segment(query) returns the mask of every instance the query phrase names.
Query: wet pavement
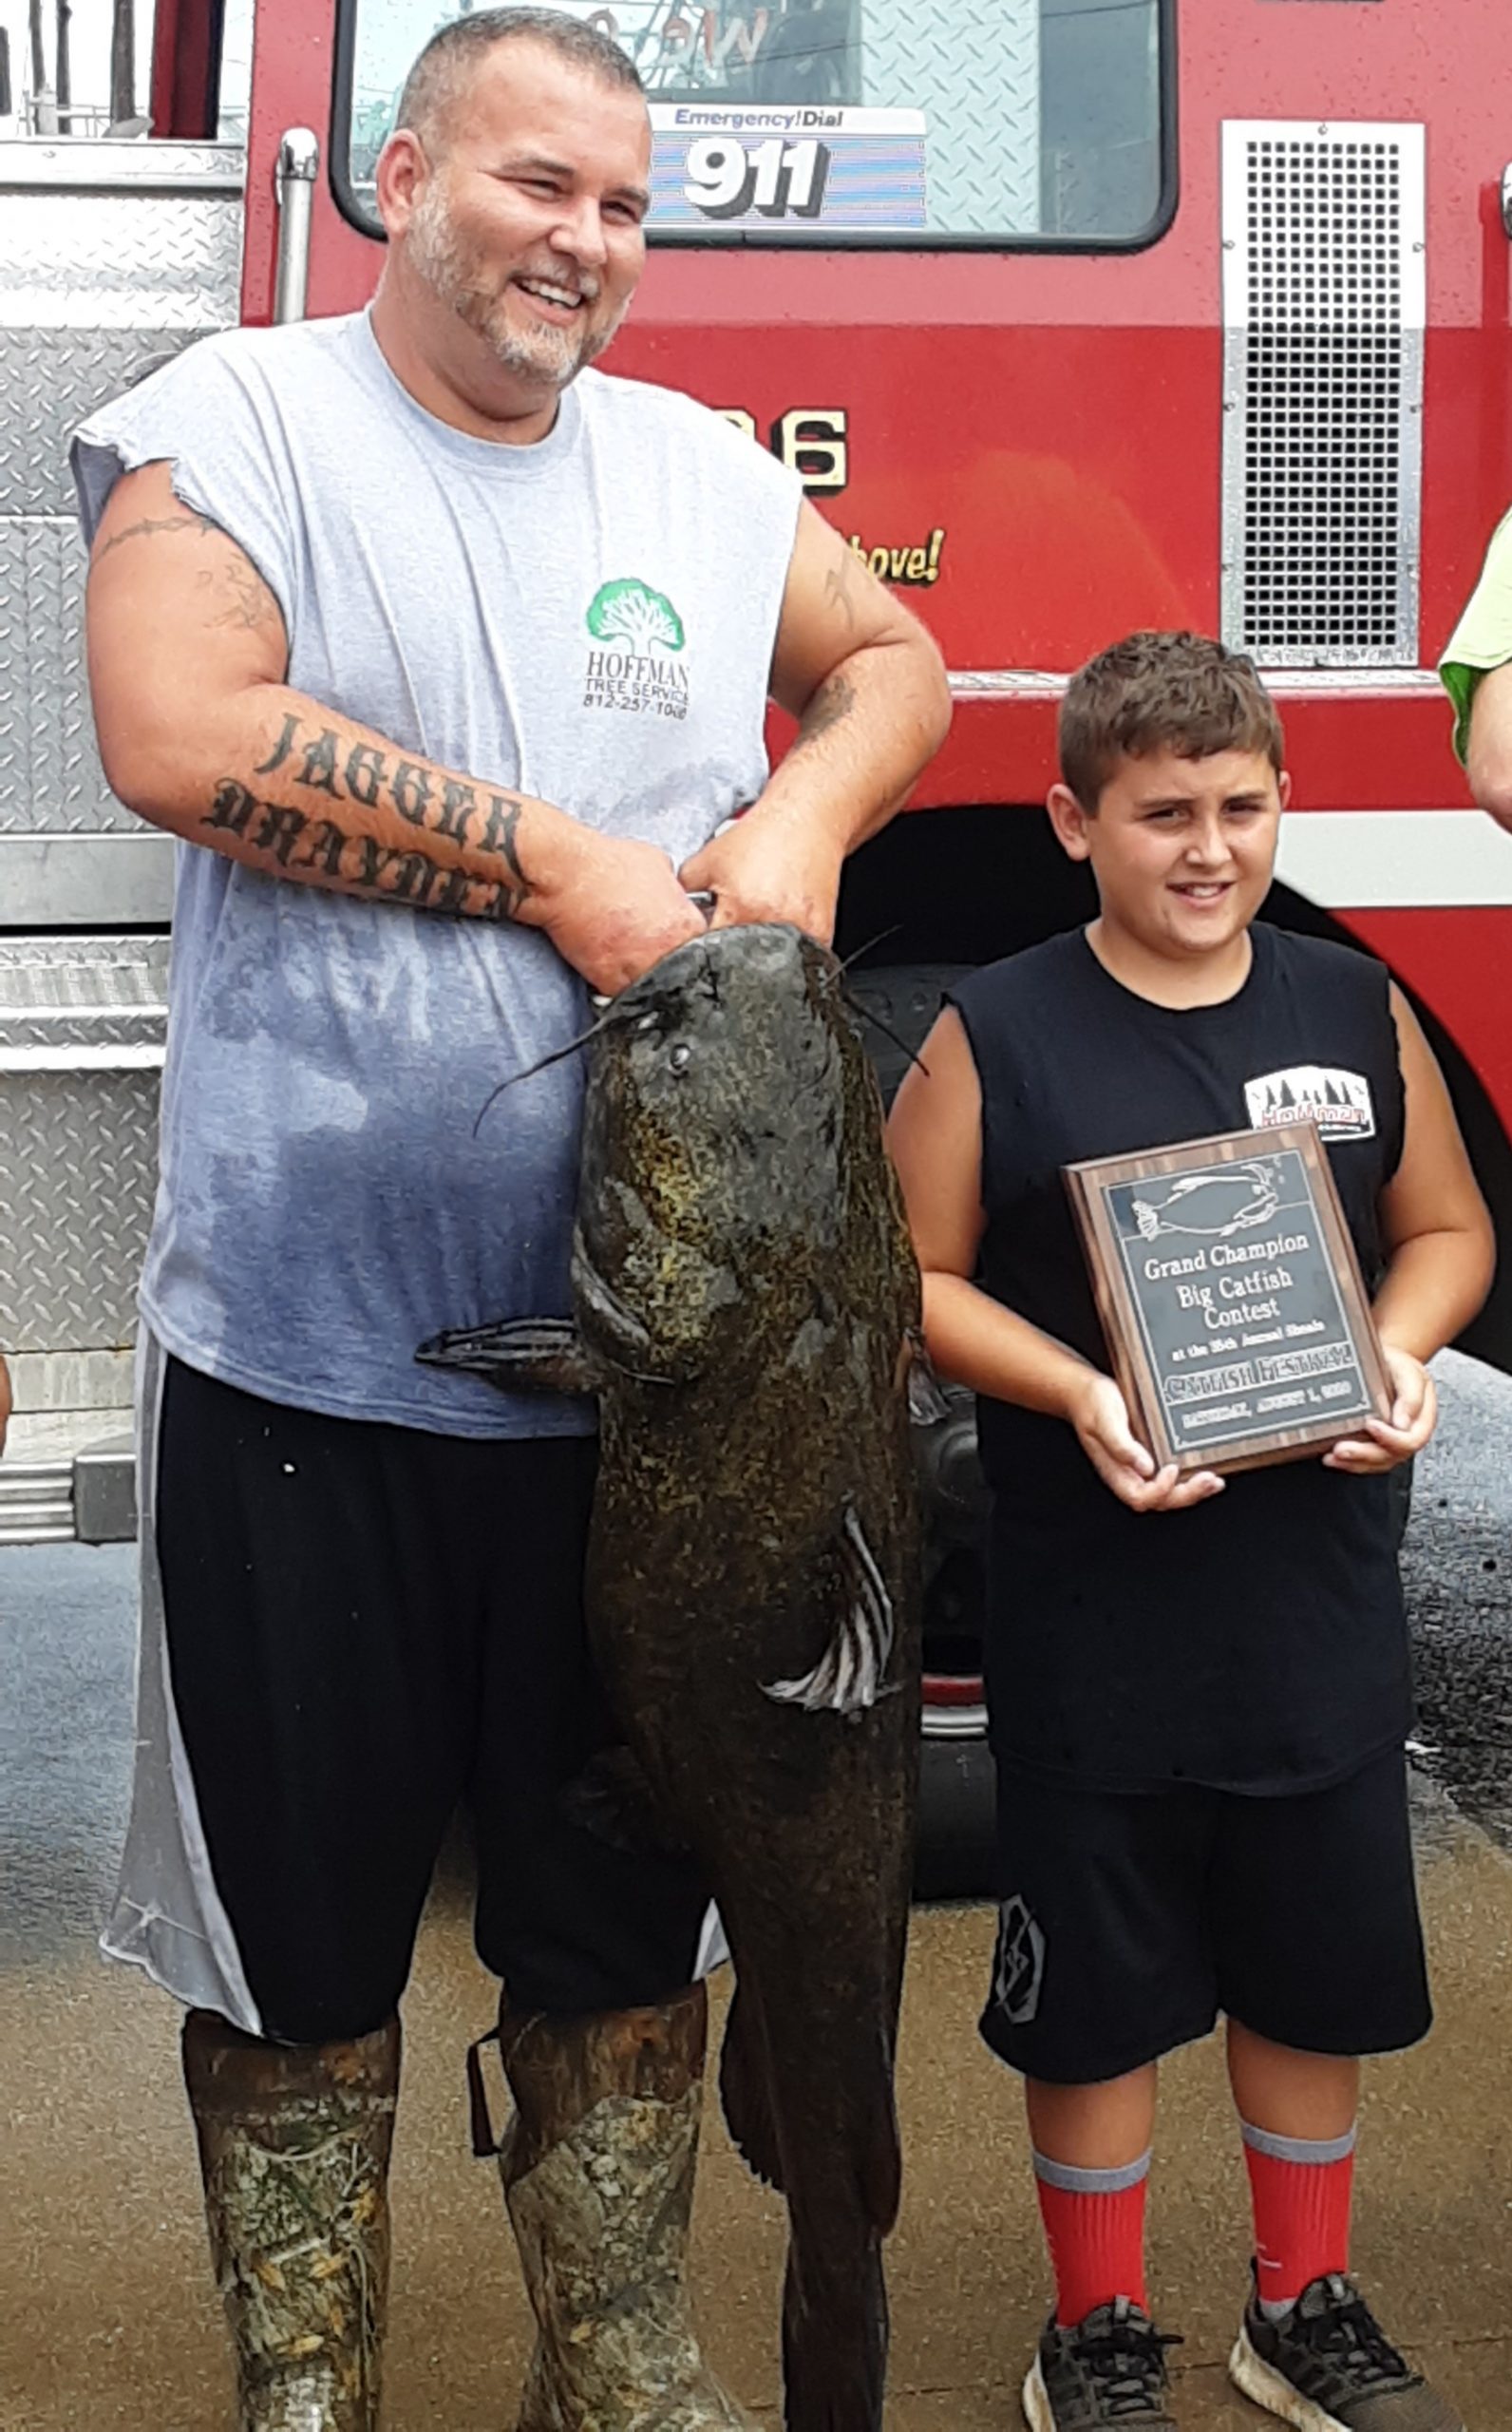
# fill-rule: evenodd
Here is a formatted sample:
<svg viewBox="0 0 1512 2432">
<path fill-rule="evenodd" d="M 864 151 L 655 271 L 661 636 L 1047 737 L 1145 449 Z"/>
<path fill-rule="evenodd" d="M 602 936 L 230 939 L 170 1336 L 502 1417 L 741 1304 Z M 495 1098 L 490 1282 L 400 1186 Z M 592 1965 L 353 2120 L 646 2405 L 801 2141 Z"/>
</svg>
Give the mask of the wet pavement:
<svg viewBox="0 0 1512 2432">
<path fill-rule="evenodd" d="M 49 1547 L 0 1552 L 0 2055 L 9 2121 L 0 2150 L 0 2425 L 4 2432 L 229 2432 L 234 2419 L 178 2074 L 174 2008 L 139 1976 L 97 1963 L 92 1944 L 124 1814 L 131 1738 L 130 1549 Z M 1440 2020 L 1427 2044 L 1371 2069 L 1362 2143 L 1355 2257 L 1390 2328 L 1460 2403 L 1472 2432 L 1512 2432 L 1512 1385 L 1460 1361 L 1446 1361 L 1444 1432 L 1422 1466 L 1405 1564 L 1418 1641 L 1423 1716 L 1418 1791 L 1420 1864 Z M 1015 2093 L 973 2034 L 993 1921 L 973 1906 L 920 1912 L 911 1953 L 899 2078 L 909 2180 L 889 2266 L 896 2321 L 890 2432 L 995 2432 L 1018 2422 L 1017 2385 L 1046 2297 Z M 491 1990 L 471 1951 L 460 1870 L 450 1867 L 431 1902 L 406 2010 L 406 2067 L 395 2161 L 396 2251 L 387 2423 L 390 2432 L 506 2432 L 526 2348 L 525 2309 L 491 2169 L 469 2158 L 460 2056 L 491 2020 Z M 1266 2420 L 1227 2389 L 1222 2371 L 1247 2254 L 1242 2169 L 1215 2045 L 1181 2053 L 1167 2068 L 1151 2218 L 1151 2270 L 1163 2320 L 1179 2331 L 1178 2414 L 1187 2432 L 1253 2432 Z M 749 2179 L 711 2118 L 695 2230 L 699 2306 L 712 2357 L 768 2422 L 777 2422 L 776 2308 L 783 2243 L 781 2206 Z"/>
</svg>

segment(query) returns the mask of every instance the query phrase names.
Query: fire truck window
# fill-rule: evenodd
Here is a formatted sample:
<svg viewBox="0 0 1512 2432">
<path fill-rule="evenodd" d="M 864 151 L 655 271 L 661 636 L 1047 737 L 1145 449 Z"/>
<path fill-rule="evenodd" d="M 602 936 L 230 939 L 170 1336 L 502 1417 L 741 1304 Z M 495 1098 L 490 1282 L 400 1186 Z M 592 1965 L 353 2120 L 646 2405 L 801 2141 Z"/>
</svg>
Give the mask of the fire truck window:
<svg viewBox="0 0 1512 2432">
<path fill-rule="evenodd" d="M 674 240 L 679 233 L 837 241 L 870 234 L 928 243 L 931 237 L 1124 245 L 1154 232 L 1162 199 L 1163 57 L 1169 0 L 567 0 L 563 11 L 601 27 L 633 58 L 648 90 L 655 137 L 652 229 Z M 370 218 L 372 172 L 409 62 L 432 29 L 464 9 L 425 0 L 346 0 L 350 65 L 349 202 Z"/>
</svg>

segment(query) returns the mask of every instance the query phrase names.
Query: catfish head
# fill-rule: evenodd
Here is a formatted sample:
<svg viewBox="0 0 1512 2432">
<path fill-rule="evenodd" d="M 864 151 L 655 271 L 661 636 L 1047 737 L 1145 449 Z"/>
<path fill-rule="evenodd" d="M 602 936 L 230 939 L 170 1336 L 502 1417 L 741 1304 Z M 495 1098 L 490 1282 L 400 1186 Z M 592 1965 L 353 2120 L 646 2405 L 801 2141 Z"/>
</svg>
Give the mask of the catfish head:
<svg viewBox="0 0 1512 2432">
<path fill-rule="evenodd" d="M 791 925 L 765 924 L 714 929 L 672 951 L 617 998 L 591 1044 L 573 1272 L 575 1300 L 583 1343 L 620 1369 L 671 1382 L 699 1375 L 749 1326 L 756 1304 L 831 1245 L 846 1202 L 841 1170 L 847 1064 L 860 1056 L 840 994 L 840 967 L 831 954 Z"/>
</svg>

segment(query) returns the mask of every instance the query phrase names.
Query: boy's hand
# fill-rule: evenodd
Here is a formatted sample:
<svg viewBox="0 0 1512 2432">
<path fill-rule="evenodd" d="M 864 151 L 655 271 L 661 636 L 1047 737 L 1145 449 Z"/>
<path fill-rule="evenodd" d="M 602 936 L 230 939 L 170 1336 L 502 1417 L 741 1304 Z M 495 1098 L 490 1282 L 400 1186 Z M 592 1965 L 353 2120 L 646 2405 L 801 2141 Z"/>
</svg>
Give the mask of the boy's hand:
<svg viewBox="0 0 1512 2432">
<path fill-rule="evenodd" d="M 1389 1471 L 1414 1455 L 1427 1443 L 1436 1423 L 1437 1408 L 1435 1386 L 1425 1366 L 1412 1355 L 1390 1344 L 1383 1342 L 1384 1357 L 1395 1396 L 1389 1422 L 1372 1416 L 1367 1423 L 1367 1434 L 1339 1441 L 1323 1457 L 1325 1465 L 1354 1474 L 1373 1474 Z"/>
<path fill-rule="evenodd" d="M 1112 1378 L 1088 1370 L 1073 1391 L 1067 1413 L 1084 1451 L 1105 1484 L 1127 1508 L 1140 1512 L 1179 1510 L 1222 1492 L 1224 1480 L 1214 1472 L 1199 1472 L 1181 1477 L 1174 1463 L 1157 1471 L 1153 1456 L 1133 1435 L 1124 1396 Z"/>
</svg>

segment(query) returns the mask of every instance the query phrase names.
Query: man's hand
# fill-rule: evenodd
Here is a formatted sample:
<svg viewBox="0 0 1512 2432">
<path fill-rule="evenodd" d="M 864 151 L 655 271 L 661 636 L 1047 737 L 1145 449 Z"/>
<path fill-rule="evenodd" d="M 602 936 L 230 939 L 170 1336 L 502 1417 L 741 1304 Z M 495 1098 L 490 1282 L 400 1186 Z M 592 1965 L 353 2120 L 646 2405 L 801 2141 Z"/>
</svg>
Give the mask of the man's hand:
<svg viewBox="0 0 1512 2432">
<path fill-rule="evenodd" d="M 1174 1463 L 1158 1470 L 1151 1454 L 1133 1435 L 1123 1394 L 1111 1378 L 1089 1370 L 1072 1388 L 1066 1414 L 1085 1452 L 1102 1480 L 1125 1507 L 1138 1512 L 1175 1511 L 1208 1499 L 1223 1490 L 1224 1480 L 1215 1473 L 1201 1471 L 1181 1477 Z"/>
<path fill-rule="evenodd" d="M 1389 1421 L 1369 1418 L 1365 1436 L 1343 1439 L 1323 1456 L 1325 1466 L 1354 1474 L 1378 1474 L 1395 1469 L 1424 1448 L 1433 1432 L 1437 1415 L 1436 1390 L 1426 1367 L 1412 1354 L 1384 1342 L 1383 1353 L 1395 1397 Z"/>
<path fill-rule="evenodd" d="M 715 927 L 754 922 L 789 922 L 827 945 L 832 941 L 843 854 L 833 834 L 801 817 L 756 809 L 738 821 L 685 864 L 678 877 L 688 892 L 709 892 L 715 898 L 709 923 Z"/>
<path fill-rule="evenodd" d="M 706 919 L 678 880 L 665 852 L 647 843 L 605 835 L 563 821 L 519 917 L 524 924 L 540 928 L 561 955 L 599 996 L 615 996 L 674 947 L 706 931 Z"/>
</svg>

